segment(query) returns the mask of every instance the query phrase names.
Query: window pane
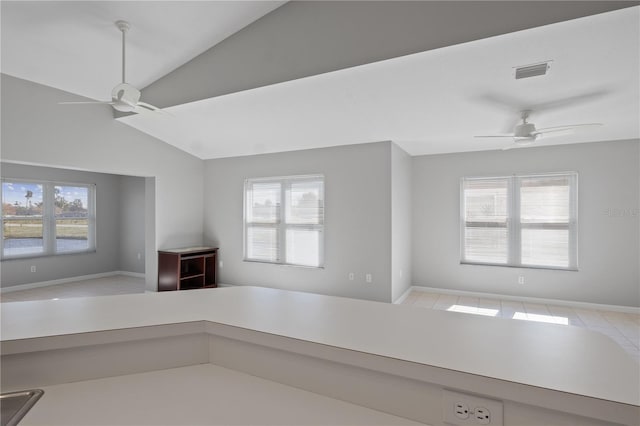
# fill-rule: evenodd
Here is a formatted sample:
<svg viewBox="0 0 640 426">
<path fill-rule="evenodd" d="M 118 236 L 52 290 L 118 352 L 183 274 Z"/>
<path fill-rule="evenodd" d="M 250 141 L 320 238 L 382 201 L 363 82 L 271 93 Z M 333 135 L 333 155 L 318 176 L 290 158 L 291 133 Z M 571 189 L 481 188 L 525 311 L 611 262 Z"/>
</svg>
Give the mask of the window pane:
<svg viewBox="0 0 640 426">
<path fill-rule="evenodd" d="M 320 266 L 320 259 L 319 255 L 320 249 L 320 230 L 294 229 L 287 229 L 286 234 L 286 253 L 287 263 L 291 264 L 316 267 Z"/>
<path fill-rule="evenodd" d="M 54 198 L 55 218 L 56 226 L 55 230 L 56 240 L 56 252 L 67 252 L 89 250 L 89 218 L 88 214 L 89 190 L 87 187 L 68 186 L 54 186 Z"/>
<path fill-rule="evenodd" d="M 39 184 L 20 182 L 2 182 L 3 242 L 3 255 L 10 256 L 42 253 L 44 249 L 43 242 L 43 186 Z"/>
<path fill-rule="evenodd" d="M 274 262 L 278 261 L 278 248 L 277 231 L 275 228 L 271 228 L 252 226 L 247 227 L 247 242 L 246 246 L 247 254 L 247 259 Z"/>
<path fill-rule="evenodd" d="M 483 179 L 479 180 L 466 180 L 464 183 L 464 202 L 465 210 L 464 214 L 466 222 L 506 222 L 508 212 L 507 193 L 508 183 L 507 179 Z"/>
<path fill-rule="evenodd" d="M 292 224 L 321 224 L 323 220 L 323 202 L 322 198 L 323 190 L 323 181 L 307 181 L 305 182 L 293 182 L 287 190 L 286 197 L 286 222 Z"/>
<path fill-rule="evenodd" d="M 266 182 L 264 183 L 251 183 L 247 190 L 246 199 L 246 219 L 248 223 L 276 223 L 280 215 L 280 198 L 281 184 L 278 182 Z"/>
<path fill-rule="evenodd" d="M 547 177 L 541 176 L 539 177 L 525 177 L 521 179 L 520 187 L 521 213 L 521 223 L 568 223 L 570 218 L 570 180 L 569 176 L 559 176 Z"/>
<path fill-rule="evenodd" d="M 522 265 L 541 266 L 569 267 L 569 231 L 560 229 L 522 229 Z"/>
<path fill-rule="evenodd" d="M 507 221 L 508 213 L 508 178 L 498 178 L 496 179 L 483 179 L 465 180 L 463 186 L 465 227 L 464 228 L 464 252 L 463 257 L 465 261 L 485 263 L 506 263 L 508 259 Z"/>
<path fill-rule="evenodd" d="M 507 228 L 489 228 L 465 227 L 465 247 L 464 260 L 473 262 L 492 263 L 506 263 L 508 259 L 507 253 L 508 247 L 507 232 Z"/>
</svg>

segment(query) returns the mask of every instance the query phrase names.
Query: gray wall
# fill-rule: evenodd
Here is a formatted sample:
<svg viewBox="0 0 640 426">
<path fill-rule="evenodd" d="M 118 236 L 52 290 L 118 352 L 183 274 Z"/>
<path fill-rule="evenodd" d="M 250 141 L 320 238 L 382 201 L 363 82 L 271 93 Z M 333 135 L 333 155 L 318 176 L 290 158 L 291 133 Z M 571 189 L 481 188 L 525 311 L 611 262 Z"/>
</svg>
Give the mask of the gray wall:
<svg viewBox="0 0 640 426">
<path fill-rule="evenodd" d="M 413 285 L 479 292 L 633 306 L 640 306 L 640 290 L 639 249 L 640 218 L 638 214 L 640 190 L 639 140 L 546 147 L 413 157 Z M 549 172 L 555 171 L 575 171 L 579 172 L 578 213 L 579 217 L 578 244 L 579 272 L 470 265 L 460 265 L 459 228 L 459 202 L 460 178 L 464 176 Z M 525 276 L 525 285 L 517 284 L 517 275 Z"/>
<path fill-rule="evenodd" d="M 119 213 L 120 219 L 120 225 L 119 230 L 115 228 L 114 233 L 119 233 L 119 270 L 128 272 L 141 273 L 145 273 L 145 182 L 144 178 L 129 176 L 119 176 L 119 183 L 120 205 Z"/>
<path fill-rule="evenodd" d="M 51 168 L 2 163 L 1 177 L 92 184 L 96 184 L 96 251 L 92 253 L 72 254 L 24 259 L 11 259 L 2 261 L 1 284 L 3 288 L 21 284 L 59 279 L 77 276 L 109 272 L 119 270 L 119 254 L 120 242 L 118 230 L 121 224 L 119 188 L 120 184 L 120 177 L 115 175 L 84 172 Z M 30 272 L 30 266 L 36 266 L 36 272 Z"/>
<path fill-rule="evenodd" d="M 223 265 L 218 278 L 221 283 L 240 285 L 257 285 L 389 302 L 391 298 L 390 274 L 391 264 L 391 233 L 390 142 L 376 143 L 222 159 L 208 160 L 205 164 L 205 230 L 206 242 L 220 247 L 220 255 Z M 244 180 L 248 178 L 322 173 L 325 177 L 325 269 L 293 267 L 243 261 L 243 196 Z M 373 283 L 365 283 L 365 273 L 372 273 Z M 349 272 L 355 272 L 355 281 L 348 281 Z"/>
<path fill-rule="evenodd" d="M 412 284 L 412 258 L 411 254 L 412 246 L 412 220 L 411 180 L 412 168 L 412 158 L 403 150 L 395 144 L 391 144 L 391 218 L 391 246 L 392 251 L 391 256 L 392 260 L 391 281 L 392 289 L 391 300 L 395 302 Z"/>
<path fill-rule="evenodd" d="M 115 120 L 111 108 L 105 105 L 58 105 L 58 101 L 84 98 L 52 88 L 2 74 L 1 157 L 4 161 L 144 177 L 147 190 L 145 194 L 145 225 L 149 228 L 145 234 L 145 265 L 147 290 L 157 290 L 157 249 L 202 244 L 203 204 L 203 161 Z"/>
</svg>

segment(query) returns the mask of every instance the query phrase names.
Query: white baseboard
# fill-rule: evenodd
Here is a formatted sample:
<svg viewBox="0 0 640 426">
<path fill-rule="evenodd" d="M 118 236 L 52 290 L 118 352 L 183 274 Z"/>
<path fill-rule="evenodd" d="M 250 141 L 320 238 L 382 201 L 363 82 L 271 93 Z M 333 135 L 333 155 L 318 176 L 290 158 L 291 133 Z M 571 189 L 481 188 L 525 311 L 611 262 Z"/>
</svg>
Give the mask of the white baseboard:
<svg viewBox="0 0 640 426">
<path fill-rule="evenodd" d="M 85 275 L 38 282 L 5 287 L 0 288 L 0 293 L 6 293 L 50 286 L 73 282 L 122 275 L 140 278 L 144 278 L 146 274 L 123 271 L 112 271 L 109 272 Z"/>
<path fill-rule="evenodd" d="M 413 285 L 406 292 L 392 303 L 397 304 L 402 303 L 413 290 L 418 291 L 463 296 L 485 298 L 490 298 L 530 303 L 556 305 L 585 309 L 611 311 L 636 314 L 640 314 L 640 308 L 636 307 L 617 305 L 611 305 L 586 302 L 553 299 L 496 294 L 447 289 L 419 286 Z"/>
<path fill-rule="evenodd" d="M 410 286 L 403 294 L 394 301 L 391 303 L 396 304 L 400 304 L 408 297 L 411 292 L 415 287 L 416 286 Z"/>
<path fill-rule="evenodd" d="M 116 271 L 115 270 L 114 275 L 121 275 L 128 276 L 136 278 L 145 278 L 145 273 L 140 273 L 125 271 Z"/>
</svg>

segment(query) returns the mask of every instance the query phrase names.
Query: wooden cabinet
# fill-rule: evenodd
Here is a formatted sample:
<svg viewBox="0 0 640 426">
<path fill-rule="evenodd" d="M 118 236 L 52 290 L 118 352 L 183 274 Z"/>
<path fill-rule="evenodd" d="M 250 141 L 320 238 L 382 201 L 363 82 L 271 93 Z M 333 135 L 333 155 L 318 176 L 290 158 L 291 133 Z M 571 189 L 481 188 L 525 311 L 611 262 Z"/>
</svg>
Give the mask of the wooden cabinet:
<svg viewBox="0 0 640 426">
<path fill-rule="evenodd" d="M 166 291 L 217 287 L 216 266 L 218 248 L 206 247 L 192 247 L 184 248 L 163 250 L 158 252 L 158 291 Z"/>
</svg>

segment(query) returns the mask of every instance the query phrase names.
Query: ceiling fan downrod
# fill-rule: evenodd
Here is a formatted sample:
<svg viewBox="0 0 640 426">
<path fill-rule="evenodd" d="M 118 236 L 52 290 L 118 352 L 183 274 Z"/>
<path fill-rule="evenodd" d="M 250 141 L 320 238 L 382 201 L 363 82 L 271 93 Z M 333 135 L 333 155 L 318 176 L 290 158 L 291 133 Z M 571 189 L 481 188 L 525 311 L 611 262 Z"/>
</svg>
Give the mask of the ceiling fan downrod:
<svg viewBox="0 0 640 426">
<path fill-rule="evenodd" d="M 125 55 L 125 40 L 126 34 L 130 27 L 130 25 L 127 21 L 119 20 L 115 22 L 116 27 L 121 31 L 122 35 L 122 83 L 125 83 L 125 66 L 126 62 Z"/>
</svg>

